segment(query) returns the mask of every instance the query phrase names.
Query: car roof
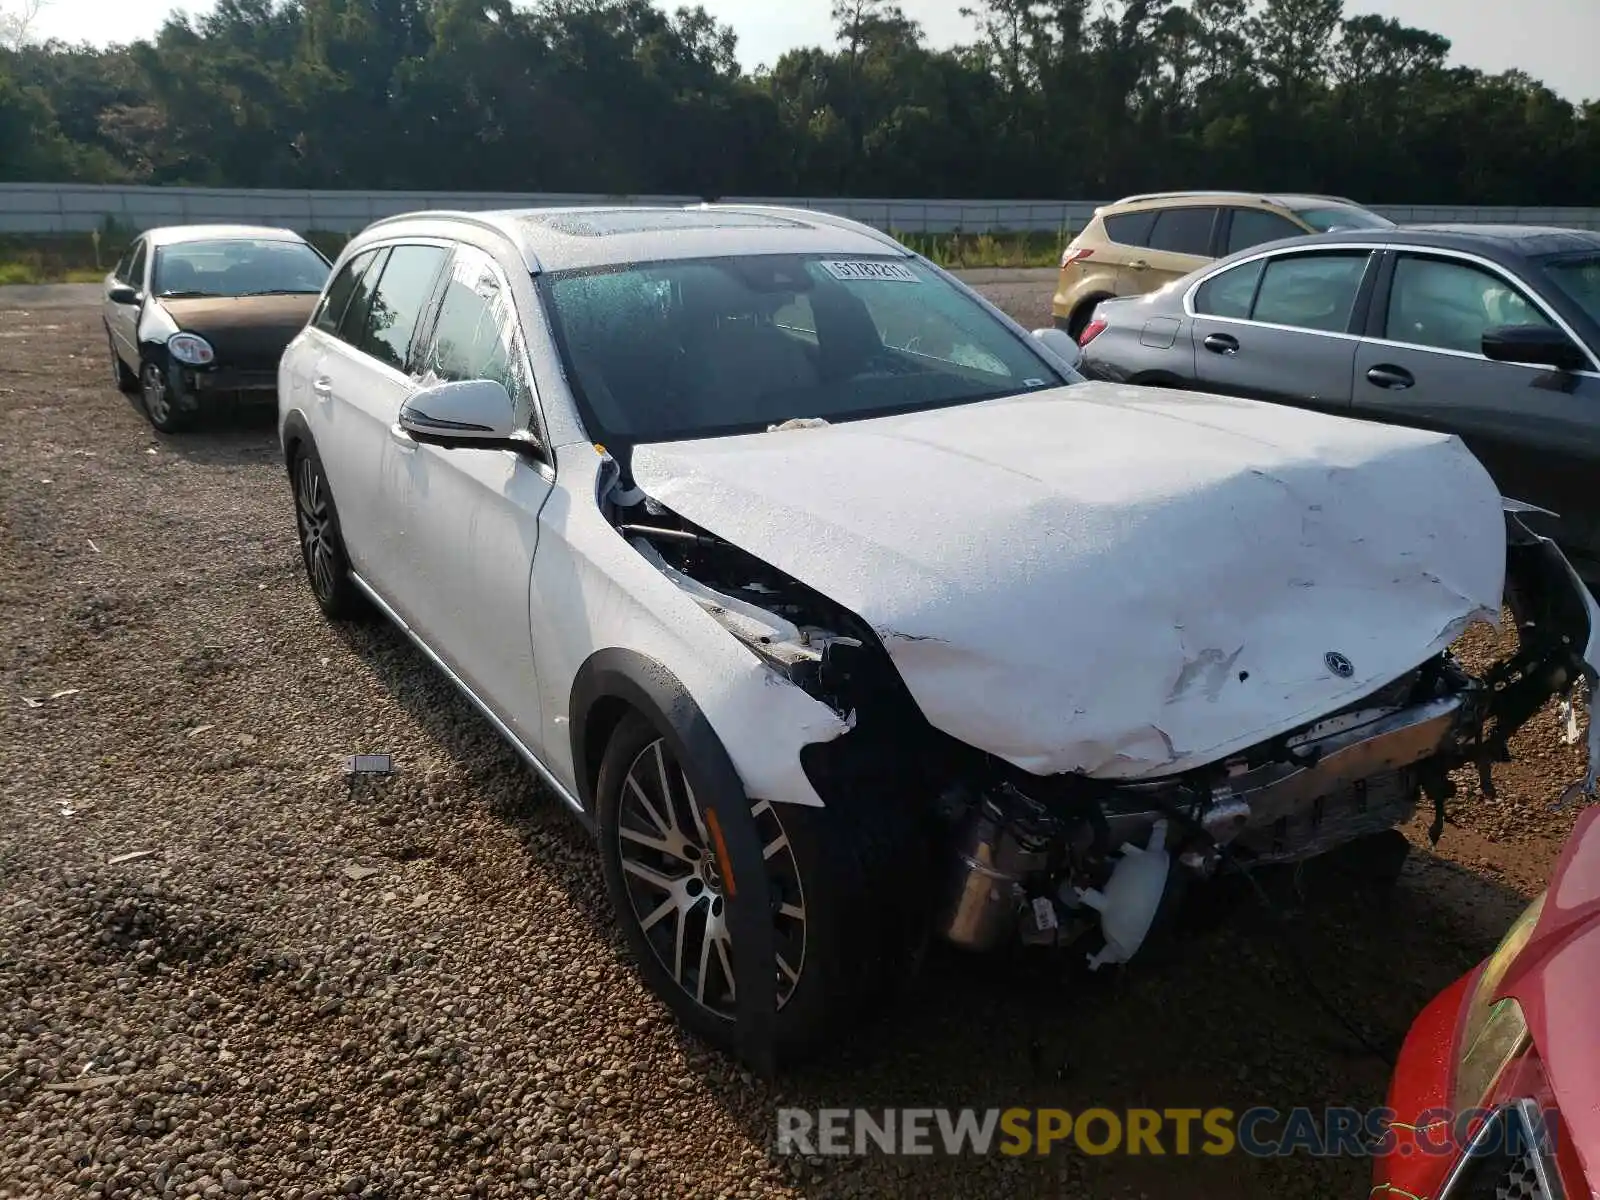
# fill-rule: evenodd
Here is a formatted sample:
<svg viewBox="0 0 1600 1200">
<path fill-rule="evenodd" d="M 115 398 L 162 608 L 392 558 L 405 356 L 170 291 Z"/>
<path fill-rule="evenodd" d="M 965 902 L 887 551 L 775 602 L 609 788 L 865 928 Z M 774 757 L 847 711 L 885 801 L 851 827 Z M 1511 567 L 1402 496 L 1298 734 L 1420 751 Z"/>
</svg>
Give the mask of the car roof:
<svg viewBox="0 0 1600 1200">
<path fill-rule="evenodd" d="M 770 254 L 824 254 L 910 257 L 911 252 L 886 234 L 848 219 L 812 210 L 755 205 L 702 205 L 686 207 L 652 206 L 587 206 L 464 212 L 432 210 L 386 218 L 368 227 L 358 238 L 363 242 L 381 237 L 449 233 L 448 227 L 465 223 L 497 232 L 517 246 L 531 272 L 554 272 L 644 262 Z"/>
<path fill-rule="evenodd" d="M 277 240 L 303 242 L 301 235 L 289 229 L 263 226 L 223 224 L 198 224 L 151 228 L 143 234 L 153 247 L 197 241 L 233 240 Z"/>
<path fill-rule="evenodd" d="M 1507 260 L 1575 252 L 1592 252 L 1600 249 L 1600 233 L 1578 229 L 1526 225 L 1436 224 L 1402 226 L 1393 228 L 1350 230 L 1304 236 L 1273 243 L 1274 248 L 1281 246 L 1315 246 L 1320 244 L 1361 242 L 1456 250 Z M 1255 247 L 1239 253 L 1244 256 L 1263 248 Z"/>
</svg>

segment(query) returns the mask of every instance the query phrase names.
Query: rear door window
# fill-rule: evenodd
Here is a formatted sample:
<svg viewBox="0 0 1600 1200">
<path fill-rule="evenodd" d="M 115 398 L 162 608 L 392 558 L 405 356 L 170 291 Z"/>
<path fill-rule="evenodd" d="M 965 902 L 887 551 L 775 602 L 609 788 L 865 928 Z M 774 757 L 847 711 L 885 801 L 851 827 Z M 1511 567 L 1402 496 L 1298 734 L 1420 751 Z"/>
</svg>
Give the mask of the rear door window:
<svg viewBox="0 0 1600 1200">
<path fill-rule="evenodd" d="M 1206 257 L 1210 255 L 1212 229 L 1218 209 L 1212 207 L 1194 208 L 1167 208 L 1157 212 L 1149 243 L 1149 249 L 1188 255 Z"/>
<path fill-rule="evenodd" d="M 341 320 L 351 300 L 359 280 L 378 252 L 368 251 L 358 255 L 344 266 L 333 281 L 313 315 L 311 323 L 316 327 L 337 337 Z"/>
<path fill-rule="evenodd" d="M 1120 245 L 1144 248 L 1148 246 L 1156 215 L 1155 209 L 1109 215 L 1102 220 L 1109 240 Z"/>
<path fill-rule="evenodd" d="M 1265 265 L 1265 260 L 1257 260 L 1224 271 L 1207 279 L 1196 292 L 1193 303 L 1196 312 L 1205 315 L 1237 319 L 1248 319 Z"/>
<path fill-rule="evenodd" d="M 1231 213 L 1231 223 L 1225 252 L 1230 254 L 1272 241 L 1305 235 L 1307 231 L 1286 218 L 1275 213 L 1260 209 L 1232 208 Z"/>
<path fill-rule="evenodd" d="M 449 254 L 445 248 L 431 245 L 400 245 L 391 249 L 371 298 L 360 349 L 397 370 L 406 371 L 411 342 L 420 317 L 430 301 L 439 272 Z"/>
<path fill-rule="evenodd" d="M 374 290 L 390 251 L 387 247 L 374 251 L 364 270 L 354 276 L 353 286 L 349 300 L 333 332 L 342 340 L 353 346 L 359 347 L 365 335 L 368 315 L 371 309 Z"/>
<path fill-rule="evenodd" d="M 1369 260 L 1368 251 L 1280 256 L 1267 262 L 1251 316 L 1256 321 L 1324 332 L 1347 332 L 1357 295 Z"/>
</svg>

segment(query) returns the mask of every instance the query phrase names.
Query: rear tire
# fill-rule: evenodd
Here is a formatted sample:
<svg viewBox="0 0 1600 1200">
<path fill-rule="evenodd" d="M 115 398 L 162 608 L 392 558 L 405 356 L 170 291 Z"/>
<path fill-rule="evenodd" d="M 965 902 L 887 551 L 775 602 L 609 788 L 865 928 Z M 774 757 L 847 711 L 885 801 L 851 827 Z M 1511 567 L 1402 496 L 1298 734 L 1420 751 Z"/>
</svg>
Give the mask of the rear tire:
<svg viewBox="0 0 1600 1200">
<path fill-rule="evenodd" d="M 927 890 L 907 864 L 924 862 L 920 830 L 887 798 L 873 796 L 828 808 L 756 802 L 751 806 L 766 857 L 777 963 L 777 1010 L 772 1021 L 775 1062 L 791 1066 L 837 1034 L 848 1034 L 915 972 L 929 937 Z M 713 855 L 700 834 L 696 766 L 676 762 L 661 733 L 647 717 L 635 712 L 619 722 L 607 747 L 595 788 L 603 867 L 613 908 L 645 981 L 691 1032 L 727 1053 L 739 1053 L 735 995 L 725 983 L 734 949 L 724 926 Z M 685 925 L 685 951 L 674 962 L 678 921 Z M 675 816 L 661 800 L 663 762 Z M 700 949 L 706 936 L 714 938 L 710 951 Z M 640 791 L 656 815 L 645 812 Z"/>
<path fill-rule="evenodd" d="M 1081 336 L 1084 330 L 1090 322 L 1099 303 L 1108 297 L 1096 297 L 1082 303 L 1073 311 L 1068 320 L 1067 331 L 1076 342 Z"/>
<path fill-rule="evenodd" d="M 291 478 L 302 559 L 312 594 L 325 615 L 332 620 L 348 620 L 363 617 L 371 610 L 366 598 L 350 577 L 350 566 L 335 506 L 320 459 L 311 447 L 299 447 L 291 461 Z"/>
</svg>

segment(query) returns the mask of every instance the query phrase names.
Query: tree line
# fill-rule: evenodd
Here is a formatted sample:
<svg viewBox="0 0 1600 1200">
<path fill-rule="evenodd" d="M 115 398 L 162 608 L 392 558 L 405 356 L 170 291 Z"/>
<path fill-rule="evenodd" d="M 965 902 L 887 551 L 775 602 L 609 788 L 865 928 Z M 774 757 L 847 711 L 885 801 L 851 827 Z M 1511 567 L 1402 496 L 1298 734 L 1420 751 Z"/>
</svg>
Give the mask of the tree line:
<svg viewBox="0 0 1600 1200">
<path fill-rule="evenodd" d="M 630 194 L 1104 198 L 1148 188 L 1230 187 L 1339 193 L 1374 203 L 1589 205 L 1600 203 L 1600 102 L 1571 103 L 1520 71 L 1493 75 L 1449 64 L 1446 38 L 1375 15 L 1346 15 L 1338 0 L 970 0 L 971 43 L 932 50 L 918 25 L 887 0 L 837 0 L 834 45 L 795 49 L 751 74 L 738 66 L 735 32 L 696 7 L 671 12 L 637 0 L 221 0 L 207 16 L 170 19 L 148 40 L 108 48 L 31 40 L 15 18 L 0 57 L 0 180 L 325 188 L 549 191 Z"/>
</svg>

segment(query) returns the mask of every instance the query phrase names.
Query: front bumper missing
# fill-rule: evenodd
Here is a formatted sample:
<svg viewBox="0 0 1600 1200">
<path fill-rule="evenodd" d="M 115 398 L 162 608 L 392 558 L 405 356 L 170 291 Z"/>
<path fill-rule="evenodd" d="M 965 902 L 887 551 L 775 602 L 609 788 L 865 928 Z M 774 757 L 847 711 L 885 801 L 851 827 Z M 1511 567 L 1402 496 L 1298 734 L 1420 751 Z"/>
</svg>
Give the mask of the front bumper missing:
<svg viewBox="0 0 1600 1200">
<path fill-rule="evenodd" d="M 1478 766 L 1486 795 L 1492 795 L 1492 766 L 1510 758 L 1509 741 L 1553 696 L 1574 704 L 1581 681 L 1586 703 L 1600 678 L 1600 608 L 1555 543 L 1531 533 L 1507 505 L 1507 599 L 1519 638 L 1518 650 L 1479 679 L 1465 672 L 1449 653 L 1439 655 L 1357 704 L 1231 761 L 1165 780 L 1118 785 L 1062 805 L 1027 793 L 1028 781 L 991 788 L 958 819 L 953 831 L 953 862 L 939 923 L 945 938 L 968 949 L 993 949 L 1015 932 L 1024 943 L 1062 947 L 1098 924 L 1108 945 L 1091 963 L 1128 961 L 1168 900 L 1169 883 L 1178 874 L 1209 875 L 1219 868 L 1302 861 L 1406 822 L 1423 794 L 1434 801 L 1433 841 L 1442 835 L 1446 800 L 1456 792 L 1449 773 L 1464 765 Z M 1586 776 L 1563 797 L 1594 796 L 1600 769 L 1600 722 L 1590 720 Z M 1157 844 L 1167 881 L 1150 868 Z"/>
<path fill-rule="evenodd" d="M 212 403 L 224 396 L 235 397 L 239 402 L 249 405 L 270 403 L 276 395 L 277 383 L 276 370 L 251 369 L 221 365 L 207 368 L 182 367 L 173 373 L 174 391 L 180 404 L 192 410 L 203 403 Z"/>
</svg>

